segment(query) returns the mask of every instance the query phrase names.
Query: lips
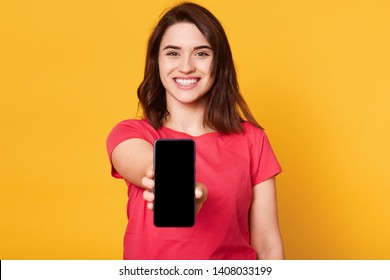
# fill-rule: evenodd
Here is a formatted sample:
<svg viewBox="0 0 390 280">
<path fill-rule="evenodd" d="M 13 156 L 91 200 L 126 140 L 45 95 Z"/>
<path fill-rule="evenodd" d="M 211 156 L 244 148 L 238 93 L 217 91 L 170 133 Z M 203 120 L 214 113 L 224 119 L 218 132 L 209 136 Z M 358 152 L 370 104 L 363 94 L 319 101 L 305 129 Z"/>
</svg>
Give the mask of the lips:
<svg viewBox="0 0 390 280">
<path fill-rule="evenodd" d="M 186 78 L 188 79 L 180 78 L 175 78 L 174 80 L 178 85 L 183 86 L 191 86 L 196 84 L 200 79 L 198 78 Z"/>
</svg>

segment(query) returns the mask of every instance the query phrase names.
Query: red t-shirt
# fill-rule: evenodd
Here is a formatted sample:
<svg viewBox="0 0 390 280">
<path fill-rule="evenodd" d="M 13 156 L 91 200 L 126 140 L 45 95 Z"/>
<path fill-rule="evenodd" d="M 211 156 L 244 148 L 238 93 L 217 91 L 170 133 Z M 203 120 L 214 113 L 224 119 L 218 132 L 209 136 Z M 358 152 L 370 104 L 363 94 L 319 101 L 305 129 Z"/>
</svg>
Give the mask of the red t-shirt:
<svg viewBox="0 0 390 280">
<path fill-rule="evenodd" d="M 107 139 L 107 148 L 110 159 L 113 150 L 120 143 L 128 139 L 135 138 L 143 139 L 153 144 L 155 140 L 163 138 L 189 138 L 194 140 L 196 144 L 196 181 L 203 183 L 208 190 L 208 196 L 201 210 L 197 215 L 195 225 L 189 228 L 156 228 L 153 223 L 153 212 L 147 209 L 143 194 L 143 190 L 127 181 L 128 189 L 128 203 L 127 207 L 128 223 L 124 240 L 124 259 L 256 259 L 256 254 L 250 243 L 248 216 L 252 200 L 252 188 L 263 181 L 279 173 L 281 169 L 273 152 L 267 137 L 263 131 L 248 122 L 243 123 L 243 133 L 223 134 L 216 132 L 207 133 L 196 137 L 164 127 L 157 130 L 152 127 L 147 120 L 125 120 L 114 127 Z M 117 178 L 122 178 L 120 174 L 112 166 L 112 175 Z"/>
</svg>

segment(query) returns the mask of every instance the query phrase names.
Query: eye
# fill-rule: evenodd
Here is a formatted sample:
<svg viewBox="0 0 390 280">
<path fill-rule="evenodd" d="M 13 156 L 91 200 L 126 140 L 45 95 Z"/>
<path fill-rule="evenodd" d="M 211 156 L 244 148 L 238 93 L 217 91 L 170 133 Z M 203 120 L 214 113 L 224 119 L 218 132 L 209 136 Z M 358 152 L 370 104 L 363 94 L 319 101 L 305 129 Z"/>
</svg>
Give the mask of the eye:
<svg viewBox="0 0 390 280">
<path fill-rule="evenodd" d="M 206 52 L 201 51 L 201 52 L 196 53 L 196 56 L 205 57 L 211 56 Z"/>
<path fill-rule="evenodd" d="M 178 56 L 179 55 L 178 52 L 172 51 L 169 52 L 165 54 L 168 56 Z"/>
</svg>

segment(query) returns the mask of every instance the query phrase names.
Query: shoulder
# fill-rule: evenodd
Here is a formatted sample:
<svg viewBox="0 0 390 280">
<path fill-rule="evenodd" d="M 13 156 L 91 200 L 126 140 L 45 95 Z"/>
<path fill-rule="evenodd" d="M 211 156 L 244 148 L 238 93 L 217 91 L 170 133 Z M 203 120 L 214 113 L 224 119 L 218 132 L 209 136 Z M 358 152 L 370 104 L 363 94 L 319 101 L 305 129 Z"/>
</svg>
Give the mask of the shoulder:
<svg viewBox="0 0 390 280">
<path fill-rule="evenodd" d="M 261 132 L 265 131 L 263 129 L 248 121 L 244 121 L 242 124 L 242 125 L 243 130 L 254 131 Z"/>
<path fill-rule="evenodd" d="M 147 119 L 128 119 L 122 121 L 115 125 L 111 132 L 110 131 L 110 135 L 144 135 L 142 136 L 154 135 L 157 133 L 155 128 L 151 125 Z"/>
<path fill-rule="evenodd" d="M 115 125 L 109 134 L 107 140 L 107 147 L 109 151 L 114 149 L 118 144 L 128 139 L 137 138 L 145 140 L 152 143 L 158 138 L 158 134 L 154 127 L 149 123 L 147 119 L 127 119 L 129 120 L 124 120 Z"/>
<path fill-rule="evenodd" d="M 243 132 L 245 139 L 250 147 L 256 149 L 271 149 L 271 144 L 267 134 L 266 133 L 263 129 L 247 121 L 242 124 Z"/>
<path fill-rule="evenodd" d="M 255 140 L 260 138 L 260 139 L 266 136 L 264 130 L 248 121 L 246 121 L 242 123 L 242 134 L 247 138 L 251 140 Z"/>
<path fill-rule="evenodd" d="M 120 122 L 114 127 L 114 129 L 119 127 L 120 128 L 130 128 L 137 129 L 135 128 L 150 130 L 154 130 L 154 129 L 150 124 L 147 119 L 128 119 Z"/>
</svg>

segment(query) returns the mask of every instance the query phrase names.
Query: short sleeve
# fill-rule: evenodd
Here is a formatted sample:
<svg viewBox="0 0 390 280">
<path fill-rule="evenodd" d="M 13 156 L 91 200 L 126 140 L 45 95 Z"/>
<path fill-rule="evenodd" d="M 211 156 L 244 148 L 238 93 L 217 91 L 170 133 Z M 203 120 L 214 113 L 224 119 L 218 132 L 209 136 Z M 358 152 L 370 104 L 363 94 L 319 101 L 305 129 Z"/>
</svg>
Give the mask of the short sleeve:
<svg viewBox="0 0 390 280">
<path fill-rule="evenodd" d="M 118 178 L 122 178 L 120 174 L 116 171 L 112 164 L 111 156 L 114 149 L 121 143 L 126 140 L 136 138 L 142 139 L 147 141 L 152 144 L 158 137 L 156 130 L 145 120 L 126 120 L 117 124 L 112 130 L 109 134 L 106 142 L 106 146 L 111 165 L 111 173 L 113 177 Z"/>
<path fill-rule="evenodd" d="M 260 183 L 278 174 L 282 171 L 281 167 L 271 146 L 270 142 L 265 132 L 260 129 L 255 128 L 253 132 L 253 140 L 251 152 L 252 164 L 251 163 L 252 186 L 255 186 Z"/>
</svg>

